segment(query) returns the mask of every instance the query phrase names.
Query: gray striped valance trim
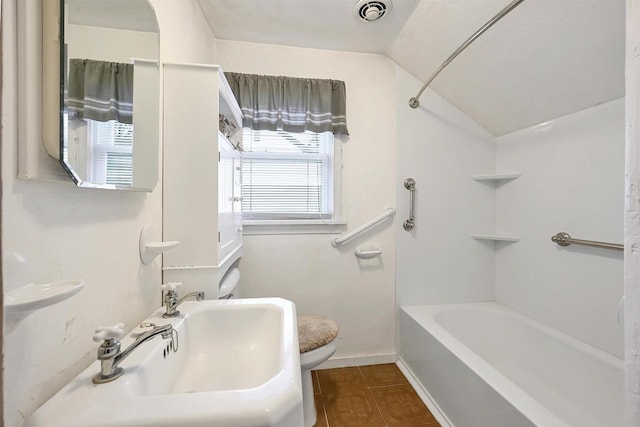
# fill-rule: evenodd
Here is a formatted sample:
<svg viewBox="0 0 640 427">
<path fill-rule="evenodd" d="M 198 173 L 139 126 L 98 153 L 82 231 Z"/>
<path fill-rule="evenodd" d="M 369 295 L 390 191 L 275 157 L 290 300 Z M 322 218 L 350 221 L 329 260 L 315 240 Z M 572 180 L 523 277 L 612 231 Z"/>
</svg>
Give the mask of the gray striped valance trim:
<svg viewBox="0 0 640 427">
<path fill-rule="evenodd" d="M 346 90 L 344 81 L 320 79 L 296 78 L 280 76 L 269 76 L 235 73 L 229 73 L 225 75 L 243 113 L 243 126 L 258 130 L 282 130 L 290 132 L 301 132 L 310 131 L 318 133 L 330 131 L 336 134 L 348 134 L 346 118 Z"/>
<path fill-rule="evenodd" d="M 85 59 L 69 59 L 69 74 L 66 103 L 68 111 L 71 117 L 82 119 L 89 119 L 103 122 L 113 120 L 123 123 L 132 124 L 133 112 L 133 64 L 100 61 Z"/>
</svg>

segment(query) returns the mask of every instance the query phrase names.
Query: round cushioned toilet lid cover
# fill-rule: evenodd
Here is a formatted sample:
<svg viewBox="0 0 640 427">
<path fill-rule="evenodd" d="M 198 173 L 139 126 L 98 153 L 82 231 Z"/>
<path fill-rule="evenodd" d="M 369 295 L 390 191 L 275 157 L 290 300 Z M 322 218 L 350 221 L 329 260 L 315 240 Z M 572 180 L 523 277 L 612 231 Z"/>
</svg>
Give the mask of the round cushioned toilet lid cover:
<svg viewBox="0 0 640 427">
<path fill-rule="evenodd" d="M 304 353 L 321 347 L 333 341 L 338 336 L 338 326 L 334 321 L 326 317 L 319 315 L 298 315 L 298 325 L 299 345 L 300 353 Z"/>
</svg>

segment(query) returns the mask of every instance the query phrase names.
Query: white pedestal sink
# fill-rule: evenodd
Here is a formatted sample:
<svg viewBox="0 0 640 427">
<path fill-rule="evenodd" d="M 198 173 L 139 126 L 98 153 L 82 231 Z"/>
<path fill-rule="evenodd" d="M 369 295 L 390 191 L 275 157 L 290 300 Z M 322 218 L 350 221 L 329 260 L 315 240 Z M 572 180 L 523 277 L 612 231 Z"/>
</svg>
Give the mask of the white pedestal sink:
<svg viewBox="0 0 640 427">
<path fill-rule="evenodd" d="M 162 309 L 144 321 L 158 325 L 171 323 L 179 336 L 177 352 L 168 349 L 169 341 L 157 337 L 139 347 L 119 365 L 125 369 L 123 376 L 107 384 L 93 385 L 92 378 L 100 369 L 97 361 L 42 406 L 27 421 L 24 427 L 108 427 L 124 426 L 183 427 L 210 426 L 231 427 L 299 427 L 303 425 L 301 382 L 295 306 L 291 302 L 276 298 L 186 302 L 180 306 L 181 315 L 173 319 L 161 318 Z M 127 347 L 133 340 L 131 334 L 122 340 L 122 348 Z"/>
</svg>

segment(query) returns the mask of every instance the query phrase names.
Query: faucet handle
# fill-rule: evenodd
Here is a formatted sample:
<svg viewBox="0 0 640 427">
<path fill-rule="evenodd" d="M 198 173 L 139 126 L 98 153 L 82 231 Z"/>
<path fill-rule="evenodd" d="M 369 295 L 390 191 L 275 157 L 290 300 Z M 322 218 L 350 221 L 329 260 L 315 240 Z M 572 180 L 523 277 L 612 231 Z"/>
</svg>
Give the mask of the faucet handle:
<svg viewBox="0 0 640 427">
<path fill-rule="evenodd" d="M 107 327 L 100 327 L 95 330 L 95 334 L 93 336 L 93 341 L 97 342 L 105 340 L 113 339 L 122 337 L 124 334 L 124 323 L 118 323 L 114 325 Z"/>
<path fill-rule="evenodd" d="M 163 284 L 161 285 L 161 289 L 164 290 L 175 291 L 177 287 L 183 286 L 181 282 L 169 282 L 165 284 Z"/>
</svg>

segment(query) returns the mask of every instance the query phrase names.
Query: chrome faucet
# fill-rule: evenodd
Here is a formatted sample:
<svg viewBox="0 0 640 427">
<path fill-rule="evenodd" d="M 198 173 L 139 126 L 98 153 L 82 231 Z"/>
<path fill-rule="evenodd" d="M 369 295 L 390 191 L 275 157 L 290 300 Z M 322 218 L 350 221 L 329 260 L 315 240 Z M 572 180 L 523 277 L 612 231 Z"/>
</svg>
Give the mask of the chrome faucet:
<svg viewBox="0 0 640 427">
<path fill-rule="evenodd" d="M 162 289 L 166 290 L 163 300 L 166 311 L 162 316 L 164 318 L 170 318 L 178 316 L 181 312 L 177 310 L 178 306 L 188 298 L 194 298 L 198 301 L 201 301 L 206 297 L 203 291 L 189 293 L 181 298 L 178 298 L 178 294 L 175 288 L 182 285 L 179 283 L 171 282 L 166 284 L 162 285 Z"/>
<path fill-rule="evenodd" d="M 120 323 L 110 327 L 104 327 L 96 329 L 96 333 L 93 337 L 93 341 L 105 340 L 98 349 L 98 360 L 100 360 L 101 366 L 100 372 L 93 377 L 93 384 L 100 384 L 113 381 L 121 376 L 124 372 L 123 368 L 117 366 L 126 358 L 138 347 L 143 343 L 150 340 L 159 334 L 164 339 L 173 339 L 174 331 L 172 325 L 169 324 L 158 326 L 153 325 L 153 329 L 145 332 L 138 336 L 134 342 L 123 351 L 120 350 L 121 344 L 116 338 L 121 337 L 124 333 L 124 324 Z"/>
</svg>

